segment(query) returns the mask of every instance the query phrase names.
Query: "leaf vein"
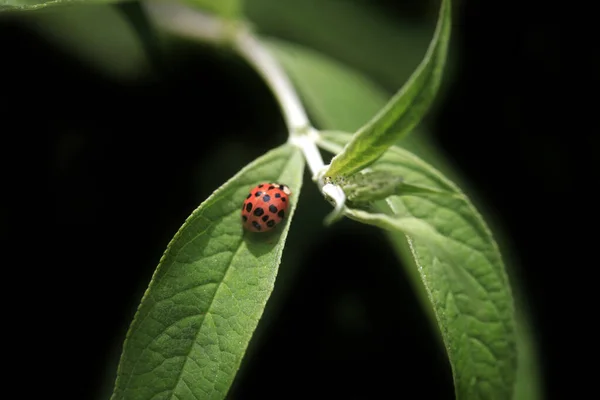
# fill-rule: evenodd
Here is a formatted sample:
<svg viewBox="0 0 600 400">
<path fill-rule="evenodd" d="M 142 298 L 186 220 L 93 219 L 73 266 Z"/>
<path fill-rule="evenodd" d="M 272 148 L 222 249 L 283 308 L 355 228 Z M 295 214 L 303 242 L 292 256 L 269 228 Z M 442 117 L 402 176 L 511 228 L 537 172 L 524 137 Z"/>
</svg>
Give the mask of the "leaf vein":
<svg viewBox="0 0 600 400">
<path fill-rule="evenodd" d="M 221 282 L 217 287 L 214 292 L 212 297 L 208 304 L 206 315 L 212 315 L 211 308 L 217 293 L 218 293 L 220 285 L 222 284 L 230 270 L 231 265 L 233 260 L 242 247 L 243 240 L 239 240 L 235 251 L 232 255 L 228 263 L 222 278 Z M 175 381 L 175 388 L 177 387 L 182 377 L 183 371 L 185 370 L 185 366 L 190 356 L 193 346 L 191 345 L 188 352 L 185 356 L 184 364 L 179 372 L 177 377 Z M 196 333 L 194 337 L 194 343 L 195 343 L 204 323 L 205 319 L 204 319 L 201 324 Z M 215 382 L 213 379 L 213 393 L 214 391 L 214 386 Z M 219 336 L 217 333 L 217 339 Z M 220 343 L 219 346 L 220 349 Z"/>
</svg>

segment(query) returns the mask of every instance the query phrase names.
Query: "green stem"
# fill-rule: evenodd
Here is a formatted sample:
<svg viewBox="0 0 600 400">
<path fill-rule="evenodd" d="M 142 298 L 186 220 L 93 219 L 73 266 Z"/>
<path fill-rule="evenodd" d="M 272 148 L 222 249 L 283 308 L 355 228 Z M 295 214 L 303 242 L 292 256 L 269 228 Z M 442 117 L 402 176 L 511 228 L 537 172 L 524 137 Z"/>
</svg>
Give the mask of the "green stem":
<svg viewBox="0 0 600 400">
<path fill-rule="evenodd" d="M 234 38 L 234 47 L 242 57 L 246 59 L 262 77 L 269 87 L 276 98 L 278 102 L 287 125 L 290 136 L 306 131 L 311 128 L 310 122 L 302 104 L 294 88 L 287 75 L 269 52 L 256 37 L 247 29 L 242 28 L 238 30 L 238 34 Z"/>
<path fill-rule="evenodd" d="M 268 85 L 279 105 L 288 129 L 290 142 L 301 149 L 311 171 L 313 179 L 323 193 L 335 206 L 334 214 L 339 215 L 345 202 L 345 195 L 339 186 L 324 182 L 323 173 L 328 167 L 324 163 L 316 144 L 319 137 L 318 131 L 312 126 L 305 110 L 294 87 L 284 70 L 261 42 L 245 24 L 241 23 L 222 20 L 214 16 L 197 11 L 180 4 L 158 0 L 148 0 L 143 3 L 148 13 L 160 27 L 180 35 L 220 45 L 229 45 L 255 69 Z"/>
</svg>

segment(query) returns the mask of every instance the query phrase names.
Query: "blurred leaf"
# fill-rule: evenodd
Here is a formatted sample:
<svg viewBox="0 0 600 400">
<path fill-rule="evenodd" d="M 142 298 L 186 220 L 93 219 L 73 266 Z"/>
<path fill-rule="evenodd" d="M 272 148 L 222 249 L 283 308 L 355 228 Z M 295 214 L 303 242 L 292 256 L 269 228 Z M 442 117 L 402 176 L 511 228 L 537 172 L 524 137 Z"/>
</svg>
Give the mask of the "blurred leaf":
<svg viewBox="0 0 600 400">
<path fill-rule="evenodd" d="M 343 151 L 334 157 L 326 174 L 331 177 L 344 176 L 349 176 L 368 166 L 377 159 L 392 145 L 407 134 L 417 125 L 428 110 L 435 98 L 442 77 L 450 35 L 451 19 L 451 0 L 442 0 L 436 31 L 423 61 L 408 81 L 392 98 L 382 110 L 355 134 Z"/>
<path fill-rule="evenodd" d="M 385 201 L 377 202 L 376 212 L 354 209 L 348 210 L 347 215 L 356 220 L 408 236 L 420 275 L 436 314 L 453 371 L 457 399 L 490 398 L 511 399 L 517 367 L 513 302 L 508 280 L 497 246 L 489 230 L 480 216 L 463 193 L 437 171 L 412 154 L 397 147 L 392 147 L 376 162 L 371 165 L 371 169 L 395 174 L 410 184 L 435 188 L 445 192 L 454 192 L 456 196 L 436 195 L 412 195 L 392 196 Z M 324 132 L 322 139 L 331 148 L 337 144 L 339 151 L 351 139 L 351 135 L 338 132 Z"/>
<path fill-rule="evenodd" d="M 0 11 L 19 10 L 35 10 L 49 6 L 73 4 L 85 4 L 112 3 L 127 1 L 133 1 L 131 0 L 0 0 Z"/>
<path fill-rule="evenodd" d="M 288 219 L 281 229 L 262 234 L 252 234 L 243 231 L 240 219 L 240 206 L 252 186 L 264 180 L 280 181 L 289 185 L 296 200 L 300 194 L 304 162 L 301 152 L 290 145 L 284 145 L 264 155 L 247 166 L 215 192 L 193 212 L 172 240 L 162 258 L 130 328 L 125 342 L 112 399 L 189 398 L 206 399 L 221 399 L 225 398 L 272 290 L 296 202 L 292 202 Z"/>
<path fill-rule="evenodd" d="M 236 18 L 240 15 L 242 8 L 243 1 L 241 0 L 183 0 L 183 2 L 201 9 L 228 19 L 232 19 Z"/>
<path fill-rule="evenodd" d="M 365 123 L 381 109 L 388 97 L 380 88 L 371 81 L 340 63 L 306 47 L 275 39 L 263 38 L 262 42 L 268 47 L 291 77 L 307 106 L 316 126 L 327 129 L 337 129 L 347 131 L 353 131 L 360 126 Z"/>
<path fill-rule="evenodd" d="M 39 33 L 44 39 L 61 47 L 90 66 L 110 76 L 130 80 L 145 76 L 150 70 L 150 63 L 139 32 L 128 17 L 120 8 L 111 5 L 91 4 L 86 6 L 53 7 L 22 15 L 20 20 Z"/>
<path fill-rule="evenodd" d="M 430 23 L 419 24 L 407 19 L 395 18 L 380 11 L 373 2 L 363 1 L 315 0 L 245 0 L 245 9 L 248 17 L 263 34 L 275 37 L 313 49 L 366 74 L 386 87 L 397 89 L 404 83 L 421 61 L 432 36 L 432 28 Z M 433 3 L 437 9 L 439 0 Z"/>
</svg>

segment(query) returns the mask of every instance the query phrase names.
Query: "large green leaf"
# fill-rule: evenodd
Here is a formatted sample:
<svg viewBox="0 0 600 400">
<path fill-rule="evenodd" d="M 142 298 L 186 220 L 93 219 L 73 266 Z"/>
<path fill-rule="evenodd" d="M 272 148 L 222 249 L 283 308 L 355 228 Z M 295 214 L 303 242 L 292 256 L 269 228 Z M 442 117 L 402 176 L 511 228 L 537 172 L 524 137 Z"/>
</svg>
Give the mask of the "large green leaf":
<svg viewBox="0 0 600 400">
<path fill-rule="evenodd" d="M 412 130 L 421 120 L 428 110 L 437 93 L 444 68 L 450 34 L 451 20 L 451 0 L 442 0 L 436 31 L 424 59 L 408 81 L 392 98 L 381 111 L 357 132 L 341 153 L 334 157 L 326 174 L 331 177 L 351 175 L 364 168 L 379 158 L 387 149 Z"/>
<path fill-rule="evenodd" d="M 384 171 L 403 178 L 406 183 L 435 188 L 445 192 L 454 192 L 456 196 L 431 194 L 393 196 L 378 203 L 376 210 L 349 210 L 347 215 L 362 222 L 378 226 L 393 232 L 402 232 L 408 236 L 421 278 L 435 312 L 453 371 L 457 399 L 478 399 L 483 398 L 512 399 L 517 367 L 513 301 L 505 269 L 496 244 L 489 230 L 476 210 L 458 188 L 425 162 L 403 149 L 393 147 L 370 168 L 376 171 Z M 324 132 L 322 146 L 339 152 L 352 136 L 338 132 Z"/>
<path fill-rule="evenodd" d="M 388 98 L 388 94 L 366 77 L 353 69 L 311 49 L 281 41 L 269 40 L 268 45 L 291 76 L 305 103 L 313 120 L 323 129 L 336 129 L 353 131 L 366 122 L 373 114 L 375 109 L 382 107 Z M 535 345 L 535 333 L 529 325 L 527 311 L 524 307 L 524 300 L 517 296 L 517 320 L 518 374 L 515 395 L 515 400 L 537 400 L 543 398 L 540 385 L 541 380 Z M 485 211 L 485 204 L 480 203 L 472 196 L 477 193 L 449 162 L 432 140 L 427 131 L 420 128 L 418 134 L 407 135 L 401 142 L 401 146 L 416 154 L 457 183 L 471 195 L 478 208 Z M 425 312 L 436 322 L 434 314 L 418 273 L 418 267 L 410 251 L 410 246 L 405 235 L 401 233 L 389 232 L 388 236 L 397 254 L 402 261 L 419 297 L 423 302 Z M 501 225 L 490 215 L 484 213 L 498 240 L 506 245 L 501 246 L 505 256 L 511 255 L 508 240 L 503 239 Z M 515 268 L 518 260 L 511 259 L 508 266 Z"/>
<path fill-rule="evenodd" d="M 304 163 L 302 154 L 295 147 L 286 144 L 266 154 L 247 166 L 215 192 L 193 212 L 172 240 L 160 262 L 128 333 L 124 346 L 112 399 L 169 399 L 173 398 L 224 399 L 236 374 L 251 337 L 257 325 L 273 287 L 288 230 L 296 203 L 292 201 L 286 223 L 271 233 L 253 234 L 243 231 L 240 219 L 240 208 L 250 188 L 261 181 L 276 181 L 286 183 L 292 190 L 293 198 L 297 199 L 300 192 Z"/>
<path fill-rule="evenodd" d="M 49 6 L 71 4 L 81 4 L 85 3 L 89 4 L 100 3 L 113 3 L 127 1 L 133 1 L 131 0 L 0 0 L 0 11 L 13 10 L 33 10 L 43 8 Z"/>
</svg>

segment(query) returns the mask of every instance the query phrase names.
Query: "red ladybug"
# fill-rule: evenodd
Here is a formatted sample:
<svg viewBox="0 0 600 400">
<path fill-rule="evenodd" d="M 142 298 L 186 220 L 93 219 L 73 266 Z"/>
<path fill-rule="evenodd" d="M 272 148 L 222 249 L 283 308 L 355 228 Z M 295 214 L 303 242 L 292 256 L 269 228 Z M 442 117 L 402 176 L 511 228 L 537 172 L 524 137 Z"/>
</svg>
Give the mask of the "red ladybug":
<svg viewBox="0 0 600 400">
<path fill-rule="evenodd" d="M 284 219 L 289 206 L 289 198 L 291 192 L 288 186 L 282 184 L 272 183 L 261 183 L 250 191 L 243 204 L 241 218 L 245 229 L 254 232 L 263 232 L 270 231 Z"/>
</svg>

